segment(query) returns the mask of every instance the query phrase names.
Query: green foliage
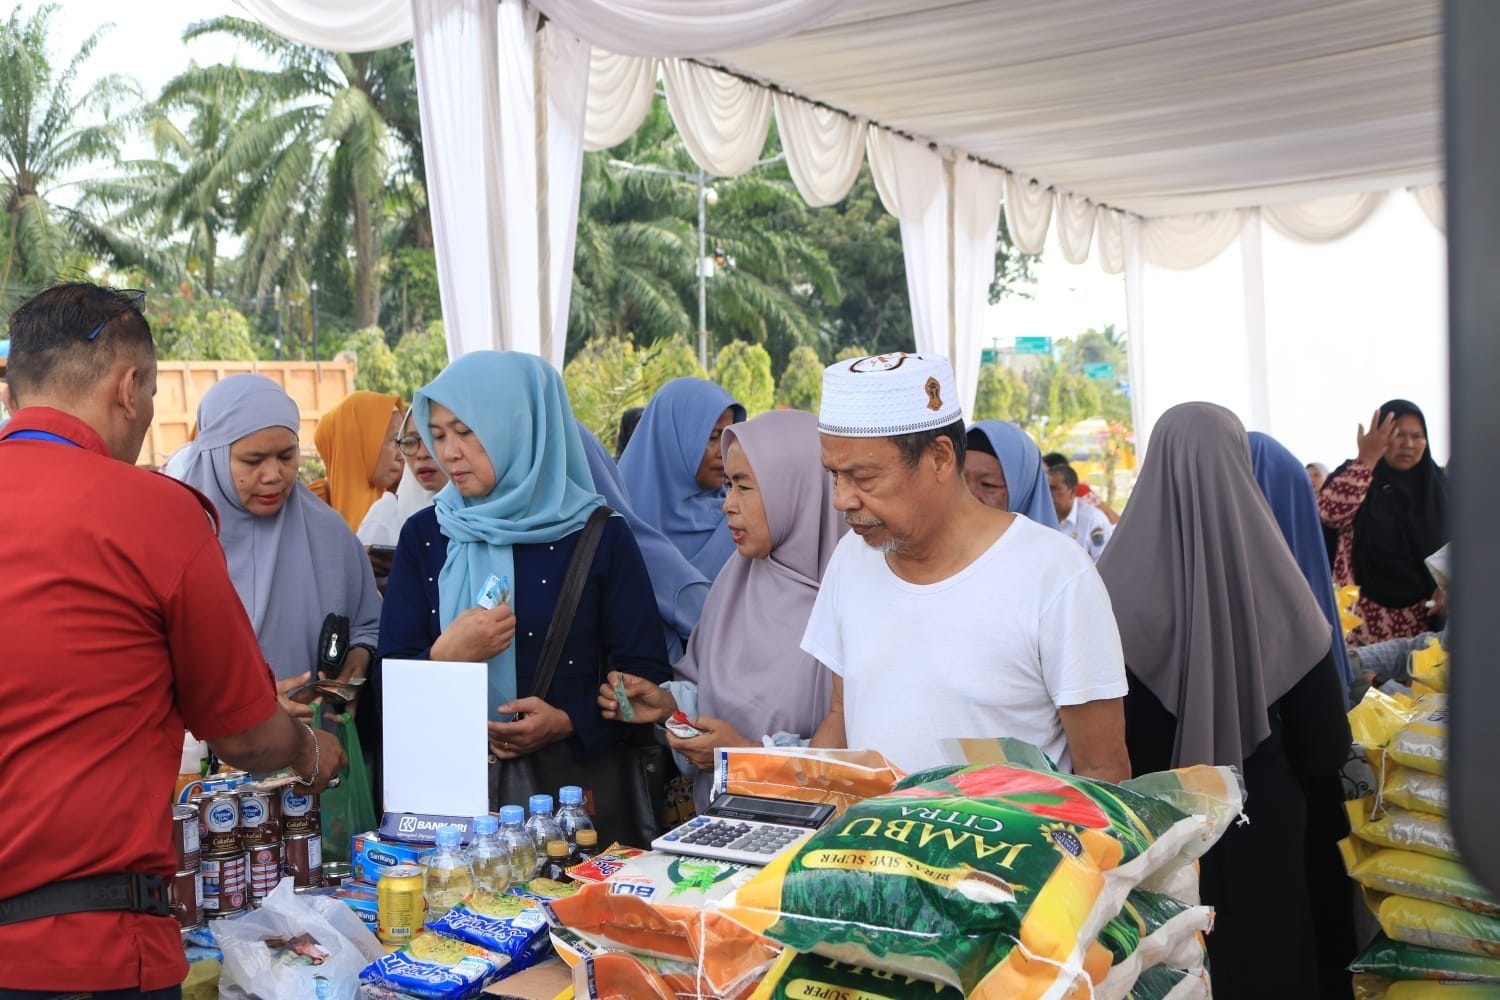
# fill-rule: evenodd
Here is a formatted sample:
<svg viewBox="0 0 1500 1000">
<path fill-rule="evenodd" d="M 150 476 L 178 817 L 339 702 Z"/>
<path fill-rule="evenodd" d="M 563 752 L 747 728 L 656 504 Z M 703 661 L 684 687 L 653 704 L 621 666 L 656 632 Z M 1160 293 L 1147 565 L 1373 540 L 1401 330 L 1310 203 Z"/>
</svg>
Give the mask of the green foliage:
<svg viewBox="0 0 1500 1000">
<path fill-rule="evenodd" d="M 410 402 L 416 390 L 430 383 L 448 363 L 448 353 L 443 320 L 433 320 L 425 329 L 413 327 L 398 342 L 394 350 L 394 359 L 401 381 L 401 394 L 403 400 Z"/>
<path fill-rule="evenodd" d="M 183 296 L 148 296 L 145 303 L 145 314 L 151 327 L 159 359 L 178 361 L 231 361 L 254 360 L 257 355 L 249 324 L 243 313 L 221 300 Z"/>
<path fill-rule="evenodd" d="M 1048 359 L 1023 375 L 1028 392 L 1027 428 L 1038 441 L 1044 451 L 1053 450 L 1073 424 L 1100 414 L 1101 400 L 1095 384 L 1081 373 L 1068 369 L 1058 362 Z"/>
<path fill-rule="evenodd" d="M 835 354 L 834 361 L 857 360 L 863 358 L 872 356 L 872 352 L 860 343 L 854 343 L 843 347 Z"/>
<path fill-rule="evenodd" d="M 386 342 L 384 332 L 377 327 L 370 327 L 353 332 L 343 343 L 342 350 L 354 355 L 357 363 L 355 385 L 359 389 L 401 396 L 404 401 L 405 382 L 394 353 Z"/>
<path fill-rule="evenodd" d="M 779 405 L 817 414 L 821 400 L 823 365 L 815 350 L 806 346 L 799 346 L 793 350 L 777 386 L 777 401 Z"/>
<path fill-rule="evenodd" d="M 775 389 L 770 356 L 763 346 L 742 341 L 732 341 L 719 351 L 712 375 L 713 380 L 745 407 L 748 417 L 753 417 L 770 409 L 774 403 Z"/>
<path fill-rule="evenodd" d="M 399 317 L 405 324 L 405 329 L 410 330 L 425 326 L 431 321 L 441 321 L 442 312 L 435 253 L 431 247 L 403 247 L 391 252 L 382 285 L 383 291 L 382 312 L 389 317 Z"/>
<path fill-rule="evenodd" d="M 621 415 L 632 406 L 644 406 L 664 383 L 678 377 L 705 377 L 692 347 L 681 337 L 667 338 L 645 349 L 638 349 L 630 340 L 620 337 L 607 337 L 589 341 L 566 365 L 563 373 L 574 414 L 608 447 L 615 439 Z"/>
<path fill-rule="evenodd" d="M 1010 369 L 999 365 L 985 365 L 980 370 L 974 412 L 974 420 L 997 420 L 1024 423 L 1028 421 L 1028 387 L 1023 379 Z"/>
</svg>

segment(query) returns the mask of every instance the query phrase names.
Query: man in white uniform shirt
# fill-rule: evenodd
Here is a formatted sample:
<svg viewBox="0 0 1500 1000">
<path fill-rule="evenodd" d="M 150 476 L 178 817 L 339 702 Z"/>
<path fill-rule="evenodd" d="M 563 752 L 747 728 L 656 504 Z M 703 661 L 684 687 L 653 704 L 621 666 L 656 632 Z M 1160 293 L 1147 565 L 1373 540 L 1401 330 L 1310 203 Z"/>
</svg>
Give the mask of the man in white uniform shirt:
<svg viewBox="0 0 1500 1000">
<path fill-rule="evenodd" d="M 1052 465 L 1048 470 L 1048 481 L 1058 519 L 1058 530 L 1076 542 L 1097 563 L 1113 531 L 1113 526 L 1104 513 L 1092 504 L 1079 498 L 1076 493 L 1079 482 L 1076 471 L 1068 464 Z"/>
<path fill-rule="evenodd" d="M 1040 747 L 1062 768 L 1116 782 L 1130 775 L 1121 702 L 1127 688 L 1121 645 L 1107 593 L 1090 560 L 1070 540 L 1027 519 L 986 506 L 971 495 L 962 474 L 966 434 L 950 363 L 940 356 L 897 354 L 837 363 L 826 370 L 819 422 L 823 463 L 834 478 L 834 503 L 853 530 L 838 545 L 825 573 L 802 646 L 833 672 L 832 713 L 814 736 L 813 745 L 875 748 L 908 772 L 946 764 L 938 745 L 943 738 L 1019 738 Z"/>
</svg>

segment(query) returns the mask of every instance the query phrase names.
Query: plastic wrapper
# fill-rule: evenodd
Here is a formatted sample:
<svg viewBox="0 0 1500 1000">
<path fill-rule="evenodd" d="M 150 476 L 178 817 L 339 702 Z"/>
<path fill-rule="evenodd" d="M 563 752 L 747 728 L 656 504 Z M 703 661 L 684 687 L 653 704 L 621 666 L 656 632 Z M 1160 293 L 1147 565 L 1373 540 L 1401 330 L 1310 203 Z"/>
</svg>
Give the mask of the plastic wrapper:
<svg viewBox="0 0 1500 1000">
<path fill-rule="evenodd" d="M 1356 974 L 1353 978 L 1353 995 L 1356 1000 L 1496 1000 L 1497 992 L 1494 986 L 1484 984 L 1419 981 L 1394 981 L 1366 974 Z"/>
<path fill-rule="evenodd" d="M 1426 899 L 1483 914 L 1500 915 L 1500 899 L 1476 882 L 1459 862 L 1398 849 L 1374 847 L 1350 836 L 1339 843 L 1347 872 L 1354 881 L 1365 888 L 1380 893 Z"/>
<path fill-rule="evenodd" d="M 296 894 L 291 879 L 284 879 L 266 898 L 260 909 L 215 923 L 214 937 L 223 955 L 219 981 L 221 996 L 228 998 L 275 998 L 279 1000 L 354 1000 L 361 970 L 383 952 L 378 940 L 344 904 L 333 897 Z"/>
<path fill-rule="evenodd" d="M 1445 693 L 1448 689 L 1448 667 L 1449 659 L 1447 651 L 1443 649 L 1439 641 L 1435 638 L 1430 640 L 1425 648 L 1412 652 L 1409 661 L 1410 674 L 1414 684 L 1420 684 L 1434 692 Z"/>
<path fill-rule="evenodd" d="M 1445 695 L 1433 695 L 1419 701 L 1417 707 L 1418 714 L 1398 731 L 1385 747 L 1387 755 L 1395 762 L 1419 770 L 1439 775 L 1445 774 L 1447 759 L 1448 716 Z"/>
<path fill-rule="evenodd" d="M 1205 852 L 1215 838 L 1215 823 L 1133 790 L 1081 777 L 1008 766 L 938 768 L 908 777 L 889 795 L 858 803 L 799 847 L 780 856 L 720 905 L 720 912 L 796 950 L 953 986 L 980 1000 L 1050 993 L 1058 996 L 1103 980 L 1110 963 L 1098 963 L 1096 940 L 1108 921 L 1120 912 L 1131 889 L 1154 874 L 1181 867 Z M 1224 768 L 1216 785 L 1238 800 L 1238 781 Z"/>
<path fill-rule="evenodd" d="M 1500 918 L 1471 912 L 1432 901 L 1389 895 L 1380 901 L 1376 914 L 1382 930 L 1392 940 L 1429 948 L 1495 957 L 1500 957 Z"/>
<path fill-rule="evenodd" d="M 552 926 L 566 929 L 596 949 L 615 949 L 700 967 L 711 992 L 730 995 L 763 974 L 780 952 L 780 947 L 713 910 L 713 906 L 753 873 L 744 866 L 653 851 L 631 861 L 607 883 L 584 886 L 574 897 L 542 904 Z"/>
<path fill-rule="evenodd" d="M 1375 816 L 1375 804 L 1372 798 L 1345 802 L 1353 835 L 1372 845 L 1411 851 L 1450 861 L 1458 861 L 1457 845 L 1450 825 L 1446 817 L 1394 808 L 1385 809 Z"/>
<path fill-rule="evenodd" d="M 536 900 L 505 892 L 478 891 L 440 917 L 427 923 L 428 930 L 469 943 L 478 945 L 506 957 L 512 965 L 519 964 L 538 941 L 546 938 L 548 923 Z"/>
<path fill-rule="evenodd" d="M 1444 816 L 1448 815 L 1448 802 L 1447 779 L 1439 775 L 1402 766 L 1387 767 L 1387 774 L 1380 790 L 1380 800 L 1382 804 L 1408 810 Z"/>
<path fill-rule="evenodd" d="M 646 853 L 644 850 L 615 843 L 590 860 L 567 869 L 567 874 L 576 883 L 598 883 L 606 881 L 620 870 L 630 861 Z"/>
<path fill-rule="evenodd" d="M 510 961 L 507 957 L 475 945 L 424 930 L 397 951 L 379 957 L 359 973 L 360 982 L 424 1000 L 469 1000 L 507 973 Z"/>
<path fill-rule="evenodd" d="M 838 815 L 855 803 L 889 792 L 905 774 L 875 751 L 788 747 L 784 748 L 727 748 L 718 750 L 714 775 L 713 798 L 728 793 L 834 805 Z"/>
<path fill-rule="evenodd" d="M 1367 946 L 1351 966 L 1352 972 L 1377 976 L 1394 981 L 1425 980 L 1429 981 L 1486 983 L 1500 986 L 1500 958 L 1428 948 L 1396 941 L 1380 934 Z"/>
<path fill-rule="evenodd" d="M 1127 996 L 1127 1000 L 1211 1000 L 1211 987 L 1208 973 L 1202 970 L 1188 971 L 1175 969 L 1165 966 L 1156 966 L 1142 974 Z"/>
</svg>

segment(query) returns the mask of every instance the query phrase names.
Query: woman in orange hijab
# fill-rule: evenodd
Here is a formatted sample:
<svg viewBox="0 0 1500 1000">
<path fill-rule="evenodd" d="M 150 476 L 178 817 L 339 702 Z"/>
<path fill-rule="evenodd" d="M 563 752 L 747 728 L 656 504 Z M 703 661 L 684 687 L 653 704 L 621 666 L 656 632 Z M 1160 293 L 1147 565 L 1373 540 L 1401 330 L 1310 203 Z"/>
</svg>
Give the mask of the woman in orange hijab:
<svg viewBox="0 0 1500 1000">
<path fill-rule="evenodd" d="M 401 477 L 403 462 L 396 440 L 402 416 L 399 399 L 394 396 L 361 390 L 348 395 L 318 421 L 315 433 L 316 448 L 325 465 L 326 481 L 313 487 L 343 518 L 353 531 L 357 531 L 369 508 L 385 493 L 395 488 Z"/>
</svg>

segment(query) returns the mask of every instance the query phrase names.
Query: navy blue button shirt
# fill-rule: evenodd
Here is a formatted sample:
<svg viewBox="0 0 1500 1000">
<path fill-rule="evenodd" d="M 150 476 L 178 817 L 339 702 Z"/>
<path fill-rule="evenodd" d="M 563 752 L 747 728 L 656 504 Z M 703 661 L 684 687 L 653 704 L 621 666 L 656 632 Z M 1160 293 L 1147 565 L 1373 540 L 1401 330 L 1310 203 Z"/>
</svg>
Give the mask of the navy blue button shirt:
<svg viewBox="0 0 1500 1000">
<path fill-rule="evenodd" d="M 619 516 L 608 519 L 546 701 L 570 715 L 576 741 L 586 753 L 596 753 L 619 743 L 626 724 L 604 720 L 596 700 L 605 669 L 617 669 L 661 683 L 671 679 L 659 614 L 647 569 L 627 525 Z M 381 618 L 379 651 L 382 658 L 427 659 L 440 633 L 438 577 L 446 559 L 448 540 L 441 532 L 433 507 L 409 517 L 402 529 L 393 559 Z M 514 546 L 517 629 L 515 641 L 518 697 L 529 695 L 546 634 L 580 531 L 551 543 Z"/>
</svg>

